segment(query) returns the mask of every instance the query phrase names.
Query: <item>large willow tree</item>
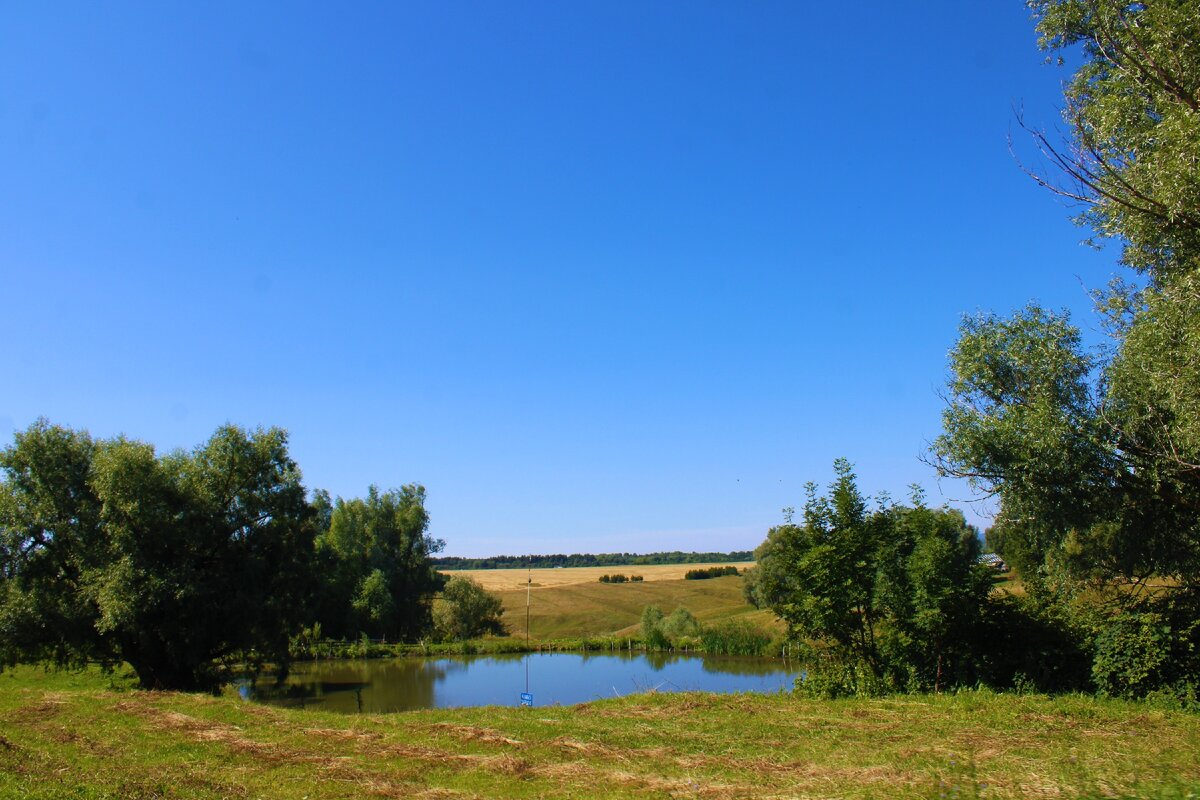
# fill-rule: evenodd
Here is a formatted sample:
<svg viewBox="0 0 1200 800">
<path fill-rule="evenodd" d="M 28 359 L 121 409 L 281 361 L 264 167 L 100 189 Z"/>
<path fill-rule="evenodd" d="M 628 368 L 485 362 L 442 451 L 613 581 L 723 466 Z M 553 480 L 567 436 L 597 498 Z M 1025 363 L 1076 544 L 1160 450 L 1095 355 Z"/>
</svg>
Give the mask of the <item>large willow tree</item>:
<svg viewBox="0 0 1200 800">
<path fill-rule="evenodd" d="M 1079 65 L 1065 86 L 1065 138 L 1031 131 L 1049 164 L 1034 175 L 1042 184 L 1082 205 L 1077 221 L 1099 238 L 1119 243 L 1122 263 L 1132 271 L 1094 296 L 1110 343 L 1097 350 L 1084 349 L 1079 330 L 1066 315 L 1031 306 L 1008 318 L 988 314 L 965 320 L 952 356 L 944 434 L 934 443 L 934 459 L 943 474 L 968 478 L 981 491 L 999 497 L 1000 511 L 992 537 L 1021 568 L 1031 588 L 1080 588 L 1082 580 L 1119 609 L 1097 624 L 1095 678 L 1099 687 L 1138 694 L 1150 687 L 1200 678 L 1200 404 L 1200 4 L 1192 0 L 1157 0 L 1135 3 L 1106 0 L 1037 0 L 1031 3 L 1044 49 Z"/>
<path fill-rule="evenodd" d="M 156 453 L 151 445 L 123 438 L 97 440 L 82 432 L 39 421 L 23 432 L 0 455 L 0 665 L 25 661 L 130 663 L 144 687 L 180 689 L 211 688 L 227 676 L 234 665 L 258 661 L 287 662 L 289 637 L 305 620 L 306 602 L 311 590 L 312 514 L 297 466 L 288 455 L 286 433 L 277 428 L 248 432 L 233 426 L 222 427 L 206 443 L 189 452 Z"/>
</svg>

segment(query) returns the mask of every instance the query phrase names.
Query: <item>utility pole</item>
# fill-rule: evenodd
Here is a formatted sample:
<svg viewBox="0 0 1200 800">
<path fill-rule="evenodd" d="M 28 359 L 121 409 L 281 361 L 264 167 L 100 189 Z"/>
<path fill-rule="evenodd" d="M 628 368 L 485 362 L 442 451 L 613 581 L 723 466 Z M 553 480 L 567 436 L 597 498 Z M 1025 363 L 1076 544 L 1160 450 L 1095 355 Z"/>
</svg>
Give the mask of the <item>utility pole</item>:
<svg viewBox="0 0 1200 800">
<path fill-rule="evenodd" d="M 529 656 L 528 652 L 530 637 L 530 610 L 531 588 L 531 563 L 527 560 L 527 598 L 526 631 L 526 639 L 525 676 L 525 690 L 527 695 L 529 692 Z"/>
</svg>

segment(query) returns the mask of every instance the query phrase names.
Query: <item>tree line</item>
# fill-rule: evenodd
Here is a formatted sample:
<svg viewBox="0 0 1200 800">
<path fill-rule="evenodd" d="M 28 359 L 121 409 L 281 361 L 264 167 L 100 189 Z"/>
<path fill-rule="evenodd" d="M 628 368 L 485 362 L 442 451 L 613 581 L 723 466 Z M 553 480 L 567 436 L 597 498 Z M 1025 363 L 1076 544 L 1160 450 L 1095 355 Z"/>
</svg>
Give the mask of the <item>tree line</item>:
<svg viewBox="0 0 1200 800">
<path fill-rule="evenodd" d="M 728 553 L 671 551 L 645 554 L 619 553 L 585 554 L 563 554 L 516 556 L 497 556 L 482 558 L 448 557 L 436 557 L 433 562 L 439 569 L 454 570 L 525 568 L 636 566 L 700 563 L 708 563 L 717 561 L 734 562 L 747 562 L 753 559 L 753 551 L 733 551 Z"/>
<path fill-rule="evenodd" d="M 286 671 L 292 636 L 405 640 L 429 636 L 452 638 L 499 631 L 499 603 L 465 578 L 446 584 L 430 558 L 445 545 L 429 535 L 424 488 L 415 483 L 385 492 L 371 486 L 365 498 L 335 499 L 322 490 L 309 495 L 288 452 L 286 432 L 276 428 L 248 431 L 227 424 L 195 450 L 157 454 L 151 445 L 121 437 L 105 440 L 39 419 L 0 454 L 0 667 L 28 660 L 68 665 L 130 663 L 145 688 L 213 689 L 239 668 L 272 665 Z"/>
</svg>

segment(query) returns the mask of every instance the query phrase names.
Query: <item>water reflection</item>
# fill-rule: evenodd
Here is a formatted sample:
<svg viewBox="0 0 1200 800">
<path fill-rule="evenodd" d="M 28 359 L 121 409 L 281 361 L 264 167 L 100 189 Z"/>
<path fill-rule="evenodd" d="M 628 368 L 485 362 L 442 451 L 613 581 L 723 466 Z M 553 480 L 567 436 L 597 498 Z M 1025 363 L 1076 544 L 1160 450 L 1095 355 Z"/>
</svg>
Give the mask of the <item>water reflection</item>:
<svg viewBox="0 0 1200 800">
<path fill-rule="evenodd" d="M 800 668 L 782 660 L 713 656 L 689 656 L 660 653 L 632 654 L 537 653 L 539 654 L 310 662 L 296 665 L 283 687 L 266 680 L 242 689 L 246 696 L 275 705 L 318 708 L 349 713 L 383 713 L 413 709 L 489 705 L 516 705 L 528 679 L 535 705 L 571 704 L 638 692 L 696 690 L 719 692 L 770 692 L 791 689 Z"/>
</svg>

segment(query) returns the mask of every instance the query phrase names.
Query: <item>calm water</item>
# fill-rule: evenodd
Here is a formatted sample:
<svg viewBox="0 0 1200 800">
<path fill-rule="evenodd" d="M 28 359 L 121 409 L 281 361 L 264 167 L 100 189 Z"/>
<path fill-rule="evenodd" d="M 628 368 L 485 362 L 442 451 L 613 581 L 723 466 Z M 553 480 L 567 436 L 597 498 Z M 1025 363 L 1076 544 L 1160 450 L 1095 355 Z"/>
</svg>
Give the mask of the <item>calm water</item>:
<svg viewBox="0 0 1200 800">
<path fill-rule="evenodd" d="M 535 706 L 576 703 L 646 691 L 774 692 L 792 689 L 799 667 L 778 659 L 630 654 L 537 653 L 524 655 L 325 661 L 296 664 L 286 686 L 277 689 L 269 679 L 243 688 L 243 695 L 272 704 L 314 708 L 351 713 L 378 713 L 415 709 L 491 705 L 518 705 L 528 679 Z"/>
</svg>

